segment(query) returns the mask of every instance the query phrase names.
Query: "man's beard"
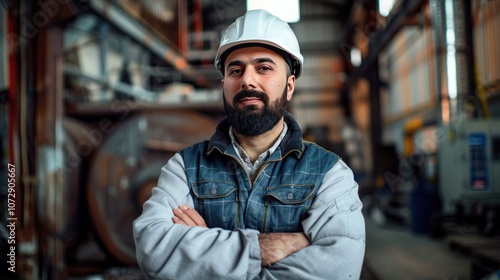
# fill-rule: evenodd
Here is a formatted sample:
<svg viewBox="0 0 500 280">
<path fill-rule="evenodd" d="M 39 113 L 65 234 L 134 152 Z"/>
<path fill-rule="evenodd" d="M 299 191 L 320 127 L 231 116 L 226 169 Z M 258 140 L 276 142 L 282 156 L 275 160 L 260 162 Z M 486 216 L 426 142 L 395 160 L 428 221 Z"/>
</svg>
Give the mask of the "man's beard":
<svg viewBox="0 0 500 280">
<path fill-rule="evenodd" d="M 243 90 L 234 96 L 232 107 L 224 98 L 224 106 L 229 123 L 237 133 L 246 136 L 255 136 L 260 135 L 272 129 L 279 121 L 283 116 L 288 103 L 287 96 L 287 88 L 285 87 L 282 96 L 272 104 L 269 104 L 269 97 L 264 92 L 252 90 Z M 246 106 L 242 109 L 237 109 L 238 102 L 244 97 L 256 97 L 261 99 L 265 106 L 261 109 L 256 105 L 250 105 Z"/>
</svg>

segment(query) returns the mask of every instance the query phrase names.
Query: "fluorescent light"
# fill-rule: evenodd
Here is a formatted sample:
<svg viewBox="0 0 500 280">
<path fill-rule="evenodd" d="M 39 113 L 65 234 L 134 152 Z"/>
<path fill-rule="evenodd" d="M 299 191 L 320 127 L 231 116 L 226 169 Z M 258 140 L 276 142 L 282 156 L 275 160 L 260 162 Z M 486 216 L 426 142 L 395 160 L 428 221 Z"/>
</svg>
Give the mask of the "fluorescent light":
<svg viewBox="0 0 500 280">
<path fill-rule="evenodd" d="M 447 49 L 447 61 L 446 59 L 447 65 L 447 77 L 448 91 L 448 95 L 450 99 L 454 99 L 458 96 L 457 74 L 456 55 L 456 51 L 454 46 L 448 46 Z"/>
<path fill-rule="evenodd" d="M 360 49 L 356 48 L 357 47 L 352 47 L 350 54 L 351 64 L 356 67 L 360 66 L 362 62 L 362 57 Z"/>
<path fill-rule="evenodd" d="M 450 99 L 454 99 L 458 96 L 458 92 L 457 69 L 455 40 L 454 11 L 453 0 L 446 0 L 445 4 L 446 14 L 446 50 L 447 56 L 446 61 L 447 67 L 446 69 L 447 75 L 448 95 Z"/>
<path fill-rule="evenodd" d="M 247 11 L 251 10 L 262 9 L 267 11 L 284 21 L 292 23 L 300 21 L 300 7 L 299 0 L 247 0 Z"/>
<path fill-rule="evenodd" d="M 390 13 L 395 1 L 396 0 L 379 0 L 378 2 L 378 6 L 379 12 L 382 16 L 386 17 Z"/>
</svg>

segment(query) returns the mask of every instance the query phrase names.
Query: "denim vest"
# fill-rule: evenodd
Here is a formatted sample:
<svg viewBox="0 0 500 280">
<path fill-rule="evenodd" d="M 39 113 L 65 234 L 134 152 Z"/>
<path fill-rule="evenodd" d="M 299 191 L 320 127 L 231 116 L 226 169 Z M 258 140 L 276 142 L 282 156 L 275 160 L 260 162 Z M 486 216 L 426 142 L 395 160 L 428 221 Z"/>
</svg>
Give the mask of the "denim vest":
<svg viewBox="0 0 500 280">
<path fill-rule="evenodd" d="M 337 155 L 322 148 L 313 143 L 303 141 L 299 126 L 289 113 L 285 113 L 285 121 L 290 129 L 280 145 L 255 174 L 251 179 L 240 162 L 229 137 L 229 125 L 226 119 L 221 121 L 211 139 L 194 145 L 180 152 L 184 161 L 187 180 L 194 202 L 195 209 L 201 214 L 209 228 L 218 227 L 229 230 L 250 228 L 255 229 L 263 233 L 274 232 L 295 232 L 302 231 L 301 221 L 306 218 L 307 212 L 322 182 L 324 175 L 339 159 Z"/>
</svg>

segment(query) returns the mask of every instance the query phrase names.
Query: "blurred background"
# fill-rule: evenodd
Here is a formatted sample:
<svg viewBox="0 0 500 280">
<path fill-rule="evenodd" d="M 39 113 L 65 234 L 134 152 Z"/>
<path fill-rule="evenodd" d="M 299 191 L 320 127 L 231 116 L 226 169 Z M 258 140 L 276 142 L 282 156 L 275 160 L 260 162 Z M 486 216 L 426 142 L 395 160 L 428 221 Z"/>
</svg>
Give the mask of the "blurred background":
<svg viewBox="0 0 500 280">
<path fill-rule="evenodd" d="M 210 137 L 217 123 L 223 116 L 221 78 L 212 65 L 222 31 L 248 9 L 264 8 L 287 21 L 298 37 L 305 60 L 303 74 L 299 80 L 289 109 L 300 124 L 305 138 L 339 154 L 354 171 L 363 203 L 367 227 L 367 248 L 361 279 L 496 279 L 500 261 L 500 0 L 291 0 L 287 1 L 215 0 L 79 0 L 17 1 L 1 0 L 0 5 L 0 216 L 0 266 L 3 279 L 142 279 L 135 260 L 131 226 L 156 183 L 160 169 L 174 153 L 187 146 Z"/>
</svg>

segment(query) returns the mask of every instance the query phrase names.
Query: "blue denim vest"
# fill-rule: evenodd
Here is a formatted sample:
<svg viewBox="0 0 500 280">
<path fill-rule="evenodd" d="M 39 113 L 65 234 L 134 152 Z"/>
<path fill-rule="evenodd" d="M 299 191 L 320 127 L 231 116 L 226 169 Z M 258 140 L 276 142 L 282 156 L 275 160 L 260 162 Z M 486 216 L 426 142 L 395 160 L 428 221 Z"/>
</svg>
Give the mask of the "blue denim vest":
<svg viewBox="0 0 500 280">
<path fill-rule="evenodd" d="M 285 113 L 285 117 L 289 130 L 280 145 L 255 174 L 251 179 L 240 162 L 229 137 L 229 124 L 225 119 L 220 122 L 215 133 L 210 140 L 196 144 L 180 152 L 184 161 L 187 180 L 194 202 L 195 209 L 201 214 L 209 228 L 218 227 L 229 230 L 249 228 L 258 230 L 263 233 L 272 232 L 297 232 L 302 230 L 301 222 L 306 218 L 307 212 L 323 179 L 324 175 L 339 159 L 337 155 L 322 148 L 313 143 L 303 141 L 299 126 L 289 113 Z"/>
</svg>

